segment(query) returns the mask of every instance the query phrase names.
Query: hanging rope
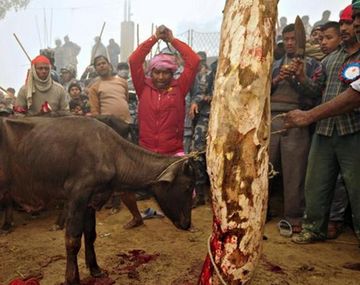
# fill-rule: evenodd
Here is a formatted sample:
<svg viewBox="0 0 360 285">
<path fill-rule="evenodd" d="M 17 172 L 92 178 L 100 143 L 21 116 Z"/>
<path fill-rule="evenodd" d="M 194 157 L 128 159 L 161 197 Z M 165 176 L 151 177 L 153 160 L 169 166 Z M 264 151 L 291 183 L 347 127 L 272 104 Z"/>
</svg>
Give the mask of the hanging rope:
<svg viewBox="0 0 360 285">
<path fill-rule="evenodd" d="M 227 285 L 227 284 L 222 277 L 216 264 L 215 263 L 213 256 L 212 257 L 211 246 L 210 242 L 211 240 L 211 234 L 208 239 L 208 253 L 212 264 L 215 271 L 217 275 L 217 276 L 223 285 Z"/>
<path fill-rule="evenodd" d="M 279 114 L 275 116 L 270 120 L 272 121 L 276 120 L 274 119 L 282 118 L 286 116 L 286 113 L 283 113 Z M 271 132 L 271 134 L 277 134 L 282 133 L 287 131 L 288 130 L 284 128 L 276 131 Z"/>
<path fill-rule="evenodd" d="M 279 174 L 279 172 L 277 171 L 275 171 L 273 164 L 270 162 L 269 161 L 269 166 L 270 170 L 269 168 L 268 178 L 271 179 L 275 177 L 275 176 Z"/>
</svg>

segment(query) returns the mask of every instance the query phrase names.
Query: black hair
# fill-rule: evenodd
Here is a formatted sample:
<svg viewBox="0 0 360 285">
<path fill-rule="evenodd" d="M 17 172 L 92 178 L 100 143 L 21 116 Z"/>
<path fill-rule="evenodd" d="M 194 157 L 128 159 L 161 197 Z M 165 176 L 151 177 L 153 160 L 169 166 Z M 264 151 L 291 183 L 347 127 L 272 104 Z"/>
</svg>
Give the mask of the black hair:
<svg viewBox="0 0 360 285">
<path fill-rule="evenodd" d="M 74 82 L 70 84 L 68 88 L 68 90 L 69 94 L 72 87 L 77 87 L 80 91 L 81 93 L 82 89 L 79 83 L 75 82 Z"/>
<path fill-rule="evenodd" d="M 295 30 L 295 26 L 294 24 L 290 24 L 286 26 L 285 26 L 282 32 L 282 35 L 286 34 L 284 33 L 294 32 Z"/>
<path fill-rule="evenodd" d="M 94 66 L 95 66 L 97 61 L 101 59 L 103 59 L 108 63 L 110 64 L 109 60 L 106 56 L 102 55 L 99 55 L 95 57 L 93 61 Z"/>
<path fill-rule="evenodd" d="M 15 94 L 15 89 L 11 87 L 10 87 L 6 89 L 8 90 L 7 91 L 12 93 Z"/>
<path fill-rule="evenodd" d="M 124 62 L 120 62 L 119 64 L 118 62 L 117 69 L 118 70 L 122 70 L 124 69 L 129 70 L 129 66 L 128 63 Z"/>
<path fill-rule="evenodd" d="M 332 28 L 336 30 L 337 34 L 340 34 L 340 26 L 339 22 L 332 21 L 328 21 L 330 22 L 327 22 L 321 26 L 321 31 L 324 32 L 324 31 L 329 29 Z"/>
</svg>

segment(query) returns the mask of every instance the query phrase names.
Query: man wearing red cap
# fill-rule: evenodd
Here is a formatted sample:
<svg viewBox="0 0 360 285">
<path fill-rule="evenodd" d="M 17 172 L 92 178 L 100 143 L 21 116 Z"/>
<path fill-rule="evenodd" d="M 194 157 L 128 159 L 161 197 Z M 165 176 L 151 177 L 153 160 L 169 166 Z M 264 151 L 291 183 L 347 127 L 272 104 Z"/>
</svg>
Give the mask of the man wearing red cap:
<svg viewBox="0 0 360 285">
<path fill-rule="evenodd" d="M 305 186 L 305 196 L 306 206 L 304 216 L 303 231 L 297 236 L 293 238 L 293 242 L 302 244 L 325 240 L 326 236 L 331 202 L 333 197 L 337 175 L 341 172 L 344 179 L 352 210 L 353 222 L 356 235 L 360 238 L 360 177 L 355 175 L 360 167 L 360 151 L 359 147 L 360 139 L 360 113 L 356 109 L 336 117 L 322 120 L 317 123 L 316 130 L 313 138 L 309 155 Z M 360 45 L 356 39 L 352 16 L 352 8 L 348 5 L 340 16 L 340 31 L 343 43 L 340 49 L 327 56 L 322 62 L 322 68 L 319 72 L 319 78 L 313 81 L 304 75 L 303 66 L 300 61 L 296 75 L 301 87 L 322 95 L 322 103 L 329 101 L 348 88 L 353 81 L 357 79 L 360 72 Z"/>
<path fill-rule="evenodd" d="M 68 99 L 66 92 L 62 86 L 51 79 L 50 68 L 51 70 L 51 64 L 48 58 L 42 55 L 40 55 L 31 61 L 31 69 L 29 70 L 25 85 L 20 88 L 15 105 L 15 112 L 31 114 L 36 114 L 42 111 L 46 112 L 49 111 L 65 111 L 69 110 Z"/>
</svg>

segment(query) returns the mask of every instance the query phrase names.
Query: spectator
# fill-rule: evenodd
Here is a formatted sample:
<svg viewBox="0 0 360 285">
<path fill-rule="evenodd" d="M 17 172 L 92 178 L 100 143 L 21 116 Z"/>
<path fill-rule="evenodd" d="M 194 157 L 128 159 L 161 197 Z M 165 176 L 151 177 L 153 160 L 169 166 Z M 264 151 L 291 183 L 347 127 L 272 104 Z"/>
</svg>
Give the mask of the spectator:
<svg viewBox="0 0 360 285">
<path fill-rule="evenodd" d="M 94 39 L 95 43 L 92 48 L 91 53 L 91 64 L 93 64 L 94 58 L 99 56 L 101 55 L 107 58 L 109 58 L 106 47 L 105 46 L 101 41 L 101 38 L 98 36 L 97 35 Z"/>
<path fill-rule="evenodd" d="M 131 120 L 128 103 L 129 99 L 128 94 L 128 88 L 126 80 L 117 76 L 112 75 L 112 68 L 108 59 L 104 55 L 100 55 L 94 58 L 94 66 L 99 78 L 92 83 L 88 90 L 91 114 L 95 116 L 98 115 L 112 115 L 124 121 L 129 124 Z M 132 201 L 133 196 L 122 194 L 121 196 L 124 203 L 128 208 L 136 221 L 136 225 L 142 224 L 142 219 L 139 210 L 137 209 L 136 202 Z M 112 212 L 114 213 L 118 211 L 120 206 L 120 194 L 116 191 L 112 197 Z M 128 228 L 126 224 L 124 228 Z"/>
<path fill-rule="evenodd" d="M 191 99 L 191 104 L 189 112 L 189 115 L 192 120 L 193 128 L 193 133 L 191 150 L 201 152 L 206 150 L 206 138 L 207 134 L 212 96 L 212 86 L 209 86 L 209 81 L 210 73 L 217 71 L 209 69 L 206 63 L 206 53 L 198 53 L 201 59 L 200 68 L 199 72 L 197 74 L 198 87 L 194 95 Z M 199 171 L 195 186 L 196 196 L 193 205 L 195 207 L 205 204 L 208 197 L 209 187 L 208 182 L 209 180 L 206 169 L 206 159 L 205 154 L 202 154 L 197 161 Z"/>
<path fill-rule="evenodd" d="M 64 51 L 62 46 L 62 42 L 60 39 L 56 39 L 55 42 L 54 54 L 54 58 L 55 62 L 54 63 L 56 68 L 54 69 L 59 72 L 61 69 L 61 68 L 65 66 L 64 63 Z"/>
<path fill-rule="evenodd" d="M 174 38 L 171 30 L 164 26 L 159 26 L 154 35 L 140 45 L 132 54 L 129 59 L 129 63 L 131 68 L 131 75 L 136 92 L 139 99 L 139 107 L 138 114 L 140 138 L 138 143 L 143 147 L 154 152 L 170 155 L 178 155 L 184 153 L 183 142 L 183 137 L 185 113 L 185 97 L 192 85 L 195 77 L 200 59 L 192 50 L 189 46 L 179 40 Z M 147 55 L 151 49 L 160 39 L 172 45 L 181 55 L 185 62 L 184 69 L 179 78 L 175 79 L 174 75 L 178 68 L 174 55 L 162 54 L 156 55 L 150 62 L 146 73 L 143 67 Z M 128 223 L 128 227 L 133 227 L 138 225 L 142 216 L 138 216 Z M 135 196 L 132 195 L 132 201 L 135 201 Z"/>
<path fill-rule="evenodd" d="M 328 22 L 331 14 L 332 13 L 328 10 L 324 10 L 326 11 L 323 11 L 321 20 L 318 21 L 314 23 L 313 27 L 315 28 L 321 26 L 327 22 Z"/>
<path fill-rule="evenodd" d="M 71 42 L 68 36 L 65 36 L 64 39 L 64 45 L 62 46 L 63 58 L 63 66 L 65 66 L 72 65 L 75 69 L 76 72 L 77 70 L 77 66 L 78 62 L 77 57 L 79 54 L 82 48 L 73 42 Z"/>
<path fill-rule="evenodd" d="M 70 84 L 68 88 L 68 92 L 70 96 L 70 100 L 69 104 L 70 108 L 70 112 L 77 115 L 85 115 L 89 113 L 90 113 L 90 109 L 89 100 L 88 96 L 87 96 L 82 93 L 82 89 L 79 83 L 75 82 L 74 82 Z"/>
<path fill-rule="evenodd" d="M 360 197 L 359 193 L 360 179 L 355 175 L 360 167 L 360 155 L 358 144 L 360 137 L 360 116 L 358 110 L 349 110 L 349 112 L 340 116 L 319 121 L 312 141 L 306 178 L 305 192 L 306 206 L 303 227 L 303 231 L 297 236 L 293 237 L 294 243 L 305 244 L 325 240 L 327 236 L 329 214 L 336 180 L 340 170 L 345 183 L 352 211 L 353 223 L 356 235 L 360 239 Z M 360 57 L 360 45 L 356 40 L 352 17 L 351 6 L 347 6 L 343 11 L 340 18 L 340 31 L 343 43 L 342 47 L 326 57 L 322 63 L 322 67 L 316 80 L 310 80 L 304 76 L 303 65 L 299 62 L 297 77 L 301 86 L 316 93 L 322 94 L 322 103 L 329 101 L 347 89 L 349 85 L 354 79 L 346 71 L 350 68 L 356 67 Z"/>
<path fill-rule="evenodd" d="M 107 50 L 109 57 L 110 62 L 114 69 L 115 68 L 116 68 L 119 62 L 120 48 L 120 46 L 116 43 L 114 39 L 110 39 L 109 41 L 109 45 L 107 46 Z"/>
<path fill-rule="evenodd" d="M 307 157 L 310 145 L 310 135 L 309 128 L 297 128 L 291 130 L 291 132 L 271 134 L 270 143 L 270 161 L 276 170 L 282 174 L 282 179 L 284 195 L 284 217 L 292 226 L 294 232 L 301 232 L 301 220 L 304 208 L 304 183 L 307 161 Z M 283 33 L 284 46 L 286 53 L 284 57 L 274 62 L 272 74 L 271 109 L 272 122 L 270 127 L 274 131 L 281 131 L 284 127 L 284 123 L 280 115 L 288 111 L 299 108 L 304 109 L 308 109 L 314 106 L 315 99 L 311 97 L 311 93 L 302 90 L 298 88 L 298 84 L 294 77 L 292 72 L 295 67 L 292 64 L 296 50 L 295 27 L 293 23 L 284 28 Z M 307 75 L 311 77 L 316 69 L 319 65 L 313 58 L 305 57 Z"/>
<path fill-rule="evenodd" d="M 328 22 L 321 27 L 321 30 L 322 34 L 320 38 L 320 44 L 322 52 L 327 55 L 333 52 L 339 48 L 340 48 L 341 40 L 342 42 L 340 35 L 340 24 L 337 22 L 330 21 L 332 22 Z"/>
<path fill-rule="evenodd" d="M 15 105 L 15 111 L 19 113 L 37 114 L 42 111 L 44 112 L 51 111 L 68 111 L 69 107 L 66 92 L 61 85 L 53 81 L 50 74 L 51 64 L 49 59 L 42 55 L 40 55 L 31 61 L 31 68 L 27 77 L 26 84 L 20 88 Z"/>
<path fill-rule="evenodd" d="M 61 83 L 66 91 L 68 91 L 70 84 L 76 82 L 76 72 L 75 67 L 71 65 L 66 65 L 68 66 L 64 67 L 60 70 Z"/>
</svg>

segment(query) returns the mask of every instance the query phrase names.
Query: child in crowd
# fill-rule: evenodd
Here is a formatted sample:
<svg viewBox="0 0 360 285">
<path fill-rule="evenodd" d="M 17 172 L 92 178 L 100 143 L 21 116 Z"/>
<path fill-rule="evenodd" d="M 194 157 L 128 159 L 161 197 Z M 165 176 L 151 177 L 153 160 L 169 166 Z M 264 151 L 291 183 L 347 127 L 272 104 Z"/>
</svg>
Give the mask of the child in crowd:
<svg viewBox="0 0 360 285">
<path fill-rule="evenodd" d="M 79 83 L 73 83 L 69 85 L 68 91 L 70 95 L 70 100 L 69 104 L 70 108 L 70 112 L 71 112 L 76 115 L 85 115 L 90 112 L 90 106 L 88 100 L 89 100 L 88 96 L 84 95 L 82 91 L 81 87 Z"/>
</svg>

